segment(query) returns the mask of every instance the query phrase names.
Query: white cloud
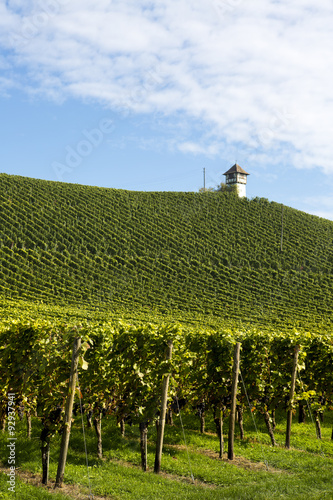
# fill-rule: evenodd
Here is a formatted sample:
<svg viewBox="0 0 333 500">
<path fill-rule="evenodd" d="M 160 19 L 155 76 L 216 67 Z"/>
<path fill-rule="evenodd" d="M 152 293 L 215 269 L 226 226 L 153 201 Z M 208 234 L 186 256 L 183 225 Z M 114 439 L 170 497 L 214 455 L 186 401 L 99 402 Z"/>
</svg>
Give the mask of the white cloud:
<svg viewBox="0 0 333 500">
<path fill-rule="evenodd" d="M 201 154 L 214 157 L 215 156 L 221 152 L 221 145 L 220 145 L 216 143 L 204 144 L 200 144 L 196 142 L 186 142 L 178 144 L 178 149 L 184 153 Z"/>
<path fill-rule="evenodd" d="M 6 51 L 10 71 L 22 74 L 22 68 L 27 69 L 21 85 L 30 92 L 47 94 L 50 98 L 63 99 L 70 97 L 95 100 L 111 108 L 149 113 L 158 112 L 170 117 L 176 115 L 202 129 L 203 140 L 188 136 L 179 140 L 178 150 L 209 155 L 220 154 L 223 149 L 220 145 L 242 144 L 258 162 L 281 155 L 281 143 L 288 152 L 290 163 L 297 168 L 321 167 L 325 173 L 333 173 L 333 149 L 332 140 L 333 116 L 331 47 L 332 43 L 333 6 L 330 0 L 292 0 L 253 0 L 249 2 L 242 0 L 176 0 L 44 0 L 0 2 L 0 44 Z"/>
</svg>

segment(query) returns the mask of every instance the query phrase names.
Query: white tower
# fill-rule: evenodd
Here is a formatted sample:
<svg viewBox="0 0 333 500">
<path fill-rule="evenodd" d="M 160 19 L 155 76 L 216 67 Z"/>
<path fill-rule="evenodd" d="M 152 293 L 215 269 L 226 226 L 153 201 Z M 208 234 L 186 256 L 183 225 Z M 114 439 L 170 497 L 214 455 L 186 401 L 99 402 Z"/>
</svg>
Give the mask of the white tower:
<svg viewBox="0 0 333 500">
<path fill-rule="evenodd" d="M 246 197 L 246 190 L 247 176 L 250 175 L 237 164 L 233 165 L 228 171 L 222 174 L 226 176 L 226 182 L 227 186 L 236 185 L 237 192 L 239 197 Z"/>
</svg>

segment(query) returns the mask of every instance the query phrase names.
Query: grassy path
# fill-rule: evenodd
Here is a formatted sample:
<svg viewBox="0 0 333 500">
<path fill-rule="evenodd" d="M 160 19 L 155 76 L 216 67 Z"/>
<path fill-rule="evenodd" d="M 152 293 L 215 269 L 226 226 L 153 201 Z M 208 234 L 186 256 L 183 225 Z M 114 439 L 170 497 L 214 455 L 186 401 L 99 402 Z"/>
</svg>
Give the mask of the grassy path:
<svg viewBox="0 0 333 500">
<path fill-rule="evenodd" d="M 89 499 L 89 482 L 95 500 L 176 500 L 265 499 L 273 500 L 282 498 L 323 500 L 333 498 L 333 443 L 330 439 L 332 417 L 328 415 L 323 426 L 323 438 L 321 442 L 316 438 L 311 424 L 293 424 L 292 442 L 295 447 L 288 451 L 283 447 L 284 421 L 277 422 L 276 435 L 279 446 L 272 448 L 269 444 L 269 439 L 259 419 L 257 423 L 259 430 L 257 435 L 251 428 L 251 420 L 245 420 L 246 438 L 242 441 L 236 438 L 235 461 L 219 460 L 217 439 L 213 432 L 213 423 L 207 417 L 207 433 L 201 434 L 197 430 L 199 422 L 193 417 L 184 415 L 188 451 L 184 446 L 177 416 L 173 427 L 168 426 L 166 432 L 161 475 L 153 474 L 155 439 L 154 425 L 149 431 L 148 458 L 149 470 L 145 473 L 140 469 L 139 434 L 137 427 L 126 426 L 126 438 L 122 438 L 114 420 L 110 416 L 103 421 L 104 443 L 104 459 L 98 461 L 96 457 L 96 438 L 92 429 L 86 429 L 89 466 L 89 479 L 86 464 L 81 428 L 78 420 L 74 422 L 65 474 L 65 488 L 60 491 L 53 491 L 52 485 L 56 472 L 59 447 L 59 436 L 55 437 L 52 443 L 50 465 L 50 487 L 36 487 L 41 475 L 39 432 L 39 422 L 34 420 L 33 437 L 29 442 L 25 437 L 24 422 L 18 422 L 17 458 L 18 474 L 16 498 L 46 500 Z M 0 471 L 0 497 L 7 500 L 15 498 L 7 489 L 5 472 L 3 467 Z M 2 463 L 5 463 L 5 434 L 0 439 Z M 190 469 L 194 477 L 193 484 Z"/>
</svg>

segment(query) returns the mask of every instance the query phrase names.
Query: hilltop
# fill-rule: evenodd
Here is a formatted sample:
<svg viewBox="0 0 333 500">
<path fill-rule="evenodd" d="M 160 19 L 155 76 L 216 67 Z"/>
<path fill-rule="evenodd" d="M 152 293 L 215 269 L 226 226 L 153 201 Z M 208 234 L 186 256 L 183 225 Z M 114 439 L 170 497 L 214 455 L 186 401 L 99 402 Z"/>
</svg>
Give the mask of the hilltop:
<svg viewBox="0 0 333 500">
<path fill-rule="evenodd" d="M 333 297 L 333 222 L 263 199 L 240 199 L 235 194 L 179 192 L 138 192 L 61 183 L 1 174 L 0 179 L 0 298 L 8 300 L 21 300 L 53 306 L 67 306 L 116 315 L 151 314 L 176 318 L 214 318 L 217 322 L 230 320 L 248 324 L 330 328 Z M 282 209 L 283 213 L 283 244 L 281 249 Z"/>
</svg>

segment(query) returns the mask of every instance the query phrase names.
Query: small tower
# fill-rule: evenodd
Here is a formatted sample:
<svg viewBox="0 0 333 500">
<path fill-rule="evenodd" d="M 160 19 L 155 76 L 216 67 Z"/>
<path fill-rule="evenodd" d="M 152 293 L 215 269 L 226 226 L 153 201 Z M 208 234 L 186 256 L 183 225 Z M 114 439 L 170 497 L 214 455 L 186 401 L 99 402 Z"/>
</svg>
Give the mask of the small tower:
<svg viewBox="0 0 333 500">
<path fill-rule="evenodd" d="M 226 176 L 226 182 L 227 186 L 236 185 L 237 192 L 239 197 L 246 197 L 246 190 L 247 176 L 251 174 L 249 174 L 237 164 L 234 164 L 228 171 L 222 174 Z"/>
</svg>

